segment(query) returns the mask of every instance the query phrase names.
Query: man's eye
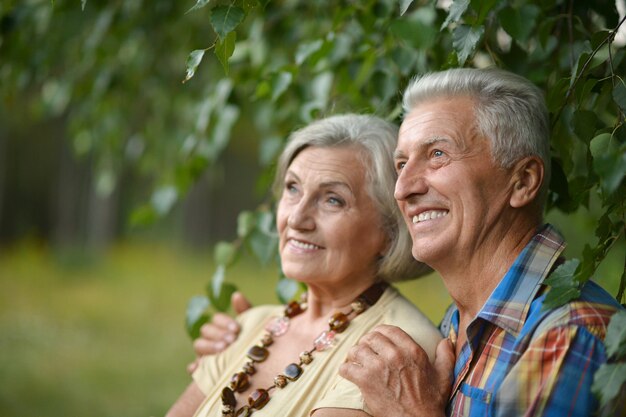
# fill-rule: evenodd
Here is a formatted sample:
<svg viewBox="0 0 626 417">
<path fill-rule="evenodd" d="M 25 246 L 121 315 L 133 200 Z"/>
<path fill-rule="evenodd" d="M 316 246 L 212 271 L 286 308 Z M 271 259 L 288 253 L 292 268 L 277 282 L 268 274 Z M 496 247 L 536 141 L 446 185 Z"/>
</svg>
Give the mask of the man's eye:
<svg viewBox="0 0 626 417">
<path fill-rule="evenodd" d="M 329 197 L 327 201 L 328 201 L 328 203 L 334 206 L 341 206 L 344 204 L 343 200 L 340 199 L 336 197 Z"/>
<path fill-rule="evenodd" d="M 444 152 L 440 150 L 434 150 L 432 153 L 433 156 L 436 157 L 440 157 L 444 156 Z"/>
<path fill-rule="evenodd" d="M 294 183 L 286 183 L 285 186 L 285 190 L 289 193 L 293 194 L 293 193 L 297 192 L 297 188 Z"/>
<path fill-rule="evenodd" d="M 396 163 L 396 171 L 399 172 L 406 166 L 406 162 L 400 162 Z"/>
</svg>

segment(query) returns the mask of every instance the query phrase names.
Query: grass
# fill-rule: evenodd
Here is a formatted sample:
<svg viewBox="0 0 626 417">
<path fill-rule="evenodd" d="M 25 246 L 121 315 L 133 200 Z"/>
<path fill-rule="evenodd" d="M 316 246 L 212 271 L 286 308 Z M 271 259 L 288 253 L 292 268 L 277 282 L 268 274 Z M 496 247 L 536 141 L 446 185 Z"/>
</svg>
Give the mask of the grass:
<svg viewBox="0 0 626 417">
<path fill-rule="evenodd" d="M 213 271 L 209 253 L 190 255 L 182 249 L 164 245 L 120 244 L 99 258 L 73 254 L 55 254 L 43 247 L 27 243 L 0 254 L 0 387 L 0 413 L 3 417 L 58 416 L 162 416 L 190 380 L 184 368 L 193 357 L 190 341 L 184 330 L 184 313 L 189 297 L 202 292 Z M 226 277 L 252 298 L 255 304 L 274 302 L 275 271 L 270 268 L 259 268 L 258 264 L 242 262 L 228 272 Z M 421 280 L 402 284 L 401 289 L 409 293 L 434 320 L 440 319 L 448 297 L 436 276 L 430 276 Z"/>
</svg>

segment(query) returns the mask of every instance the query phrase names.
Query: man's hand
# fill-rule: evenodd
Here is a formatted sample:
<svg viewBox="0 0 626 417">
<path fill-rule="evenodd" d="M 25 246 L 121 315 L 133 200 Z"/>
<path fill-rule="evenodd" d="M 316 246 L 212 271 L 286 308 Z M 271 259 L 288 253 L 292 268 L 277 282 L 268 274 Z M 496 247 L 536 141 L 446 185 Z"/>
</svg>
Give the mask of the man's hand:
<svg viewBox="0 0 626 417">
<path fill-rule="evenodd" d="M 351 348 L 345 363 L 339 368 L 339 374 L 359 387 L 370 410 L 377 417 L 389 416 L 400 417 L 416 416 L 425 417 L 444 416 L 453 378 L 455 355 L 449 339 L 443 339 L 437 347 L 434 365 L 430 363 L 426 353 L 411 337 L 398 327 L 386 325 L 381 325 L 361 338 L 358 344 Z"/>
<path fill-rule="evenodd" d="M 219 353 L 235 341 L 239 332 L 239 325 L 234 319 L 227 315 L 222 313 L 216 313 L 213 317 L 211 322 L 203 325 L 200 330 L 200 337 L 193 342 L 193 348 L 198 358 L 193 362 L 187 366 L 188 373 L 193 373 L 198 365 L 199 357 L 206 355 L 211 355 Z M 240 292 L 234 292 L 231 298 L 231 304 L 236 314 L 241 314 L 252 306 Z"/>
</svg>

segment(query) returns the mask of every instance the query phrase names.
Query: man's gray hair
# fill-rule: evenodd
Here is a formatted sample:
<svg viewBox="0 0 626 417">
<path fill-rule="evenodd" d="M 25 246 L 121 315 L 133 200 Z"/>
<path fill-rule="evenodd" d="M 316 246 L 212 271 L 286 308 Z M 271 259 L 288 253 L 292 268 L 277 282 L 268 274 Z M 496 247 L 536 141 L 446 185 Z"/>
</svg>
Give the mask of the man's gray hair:
<svg viewBox="0 0 626 417">
<path fill-rule="evenodd" d="M 366 172 L 367 191 L 378 209 L 383 227 L 388 237 L 388 250 L 378 263 L 378 277 L 390 282 L 415 278 L 431 271 L 425 264 L 417 262 L 411 255 L 412 241 L 406 225 L 394 198 L 394 192 L 396 177 L 392 155 L 396 146 L 398 130 L 396 126 L 376 116 L 366 115 L 345 114 L 333 116 L 316 121 L 303 128 L 292 133 L 288 142 L 279 159 L 274 184 L 274 190 L 278 198 L 282 194 L 284 177 L 289 166 L 298 154 L 307 147 L 329 148 L 350 147 L 355 149 L 355 158 L 361 159 Z"/>
<path fill-rule="evenodd" d="M 542 208 L 545 202 L 549 185 L 550 171 L 549 119 L 542 92 L 528 80 L 515 74 L 497 68 L 479 69 L 464 68 L 426 74 L 412 80 L 406 89 L 403 98 L 403 107 L 406 116 L 418 105 L 438 98 L 466 96 L 474 100 L 476 104 L 475 110 L 476 124 L 481 133 L 490 140 L 493 160 L 504 168 L 509 168 L 522 158 L 529 156 L 538 156 L 544 162 L 544 180 L 538 197 Z"/>
</svg>

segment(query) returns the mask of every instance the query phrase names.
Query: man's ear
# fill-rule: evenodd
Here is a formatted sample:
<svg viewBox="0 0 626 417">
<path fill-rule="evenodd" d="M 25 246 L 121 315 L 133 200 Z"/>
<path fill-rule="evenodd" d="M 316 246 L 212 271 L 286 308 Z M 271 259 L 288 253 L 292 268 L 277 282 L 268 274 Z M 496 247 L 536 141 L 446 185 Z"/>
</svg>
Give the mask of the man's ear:
<svg viewBox="0 0 626 417">
<path fill-rule="evenodd" d="M 541 159 L 536 156 L 530 156 L 524 158 L 516 163 L 513 169 L 513 174 L 511 178 L 512 186 L 510 200 L 510 205 L 515 208 L 523 207 L 533 202 L 537 197 L 543 183 L 544 175 L 544 165 Z"/>
</svg>

